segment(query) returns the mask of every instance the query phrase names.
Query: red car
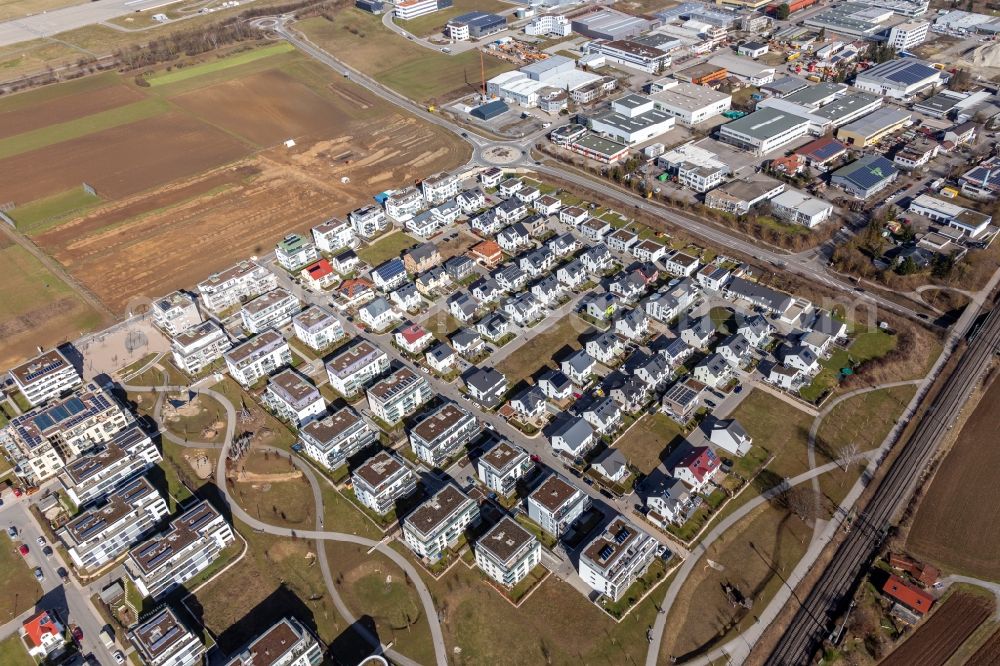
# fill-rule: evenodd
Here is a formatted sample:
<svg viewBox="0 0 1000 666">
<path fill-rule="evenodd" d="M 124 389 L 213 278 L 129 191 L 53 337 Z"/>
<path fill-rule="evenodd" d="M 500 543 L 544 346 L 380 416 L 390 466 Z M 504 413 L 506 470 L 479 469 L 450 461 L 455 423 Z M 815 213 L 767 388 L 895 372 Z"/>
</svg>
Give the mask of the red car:
<svg viewBox="0 0 1000 666">
<path fill-rule="evenodd" d="M 27 545 L 23 544 L 21 545 L 20 545 L 18 550 L 22 556 L 27 556 L 29 552 L 29 549 Z"/>
<path fill-rule="evenodd" d="M 77 626 L 73 626 L 71 631 L 73 639 L 78 642 L 82 641 L 83 635 L 82 629 Z"/>
<path fill-rule="evenodd" d="M 536 454 L 531 454 L 529 459 L 533 462 L 537 463 L 541 462 L 540 457 Z"/>
<path fill-rule="evenodd" d="M 20 487 L 17 487 L 13 488 L 13 493 L 15 497 L 21 497 L 23 493 L 23 492 Z"/>
</svg>

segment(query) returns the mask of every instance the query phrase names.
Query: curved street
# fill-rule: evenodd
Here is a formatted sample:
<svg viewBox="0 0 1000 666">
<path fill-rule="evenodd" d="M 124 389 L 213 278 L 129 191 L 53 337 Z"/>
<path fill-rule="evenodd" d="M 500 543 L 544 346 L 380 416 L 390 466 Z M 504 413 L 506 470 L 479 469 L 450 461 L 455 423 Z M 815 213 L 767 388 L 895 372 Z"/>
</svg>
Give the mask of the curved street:
<svg viewBox="0 0 1000 666">
<path fill-rule="evenodd" d="M 206 388 L 197 388 L 197 392 L 205 394 L 222 404 L 227 414 L 227 425 L 223 445 L 192 443 L 192 446 L 216 449 L 220 451 L 215 473 L 215 483 L 223 495 L 232 514 L 253 529 L 276 536 L 349 543 L 373 549 L 386 556 L 406 572 L 418 593 L 430 630 L 438 666 L 447 666 L 446 647 L 434 603 L 429 591 L 415 566 L 401 554 L 382 542 L 351 534 L 323 530 L 323 504 L 318 480 L 307 464 L 291 455 L 292 462 L 303 472 L 310 483 L 316 508 L 316 529 L 303 531 L 273 525 L 255 518 L 242 509 L 230 494 L 225 476 L 226 461 L 237 421 L 235 408 L 227 397 L 216 391 Z M 343 601 L 335 587 L 324 548 L 317 548 L 318 558 L 325 584 L 338 611 L 367 642 L 396 661 L 407 666 L 417 666 L 416 662 L 391 649 L 386 649 L 371 632 L 356 622 L 356 617 Z M 153 391 L 159 393 L 165 393 L 190 390 L 184 386 L 138 386 L 122 384 L 123 390 L 136 392 Z"/>
</svg>

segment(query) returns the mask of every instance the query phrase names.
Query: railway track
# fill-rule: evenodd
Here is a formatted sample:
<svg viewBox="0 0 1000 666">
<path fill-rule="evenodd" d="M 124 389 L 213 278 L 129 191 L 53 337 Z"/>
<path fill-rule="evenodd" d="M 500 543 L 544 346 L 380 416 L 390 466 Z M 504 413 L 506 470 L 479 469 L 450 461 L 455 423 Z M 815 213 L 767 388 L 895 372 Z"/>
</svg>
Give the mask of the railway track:
<svg viewBox="0 0 1000 666">
<path fill-rule="evenodd" d="M 830 622 L 849 600 L 851 593 L 883 541 L 891 519 L 908 498 L 929 458 L 953 423 L 976 381 L 1000 345 L 1000 307 L 996 307 L 972 333 L 968 348 L 919 423 L 914 433 L 892 465 L 863 512 L 853 521 L 851 531 L 836 552 L 834 558 L 803 602 L 789 627 L 766 662 L 770 666 L 808 664 L 830 629 Z"/>
</svg>

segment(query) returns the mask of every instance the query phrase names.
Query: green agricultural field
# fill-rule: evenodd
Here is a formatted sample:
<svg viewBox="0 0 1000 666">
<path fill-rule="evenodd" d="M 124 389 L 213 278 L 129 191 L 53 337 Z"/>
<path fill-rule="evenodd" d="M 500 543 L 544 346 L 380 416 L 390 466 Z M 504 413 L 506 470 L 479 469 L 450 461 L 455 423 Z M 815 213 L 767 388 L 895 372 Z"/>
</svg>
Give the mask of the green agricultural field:
<svg viewBox="0 0 1000 666">
<path fill-rule="evenodd" d="M 18 207 L 11 211 L 9 215 L 14 221 L 19 231 L 27 235 L 39 233 L 102 202 L 101 198 L 87 192 L 82 187 L 34 201 L 27 205 Z"/>
<path fill-rule="evenodd" d="M 152 87 L 156 87 L 181 81 L 211 73 L 220 71 L 279 54 L 294 51 L 295 47 L 285 41 L 274 45 L 242 52 L 231 56 L 184 68 L 156 74 L 145 79 Z"/>
</svg>

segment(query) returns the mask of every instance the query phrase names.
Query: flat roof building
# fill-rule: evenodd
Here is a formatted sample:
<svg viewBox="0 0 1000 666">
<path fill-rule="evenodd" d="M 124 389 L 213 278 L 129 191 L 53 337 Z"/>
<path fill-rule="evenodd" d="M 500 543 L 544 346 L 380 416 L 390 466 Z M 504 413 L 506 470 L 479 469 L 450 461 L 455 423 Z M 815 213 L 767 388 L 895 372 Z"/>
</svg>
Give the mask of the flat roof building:
<svg viewBox="0 0 1000 666">
<path fill-rule="evenodd" d="M 892 107 L 885 107 L 876 110 L 840 128 L 837 132 L 837 139 L 850 146 L 863 147 L 877 143 L 886 136 L 901 129 L 909 124 L 912 116 L 908 111 Z"/>
<path fill-rule="evenodd" d="M 474 549 L 477 566 L 491 578 L 504 587 L 511 588 L 524 579 L 541 561 L 541 545 L 535 537 L 509 516 L 505 516 L 494 526 L 475 542 Z"/>
<path fill-rule="evenodd" d="M 580 554 L 579 565 L 579 572 L 582 579 L 595 590 L 615 601 L 619 600 L 633 583 L 644 573 L 654 559 L 657 546 L 656 540 L 621 516 L 617 516 L 604 531 L 587 545 Z"/>
<path fill-rule="evenodd" d="M 318 666 L 323 662 L 325 647 L 313 634 L 294 617 L 285 617 L 251 640 L 225 663 L 225 666 Z"/>
<path fill-rule="evenodd" d="M 394 509 L 398 500 L 412 494 L 416 489 L 416 477 L 400 458 L 385 450 L 378 452 L 353 471 L 351 475 L 353 489 L 356 496 L 363 505 L 379 514 L 383 515 Z"/>
<path fill-rule="evenodd" d="M 809 127 L 809 120 L 800 116 L 770 108 L 762 108 L 748 115 L 723 125 L 720 129 L 719 139 L 760 156 L 765 155 L 806 135 Z"/>
<path fill-rule="evenodd" d="M 163 607 L 144 618 L 130 630 L 129 636 L 143 663 L 149 666 L 194 666 L 201 663 L 206 650 L 198 635 L 185 626 L 170 607 Z"/>
<path fill-rule="evenodd" d="M 869 154 L 833 172 L 831 180 L 831 184 L 842 188 L 847 192 L 857 198 L 865 199 L 884 189 L 898 177 L 899 171 L 892 162 L 880 155 L 874 154 Z"/>
<path fill-rule="evenodd" d="M 596 39 L 616 40 L 640 35 L 654 27 L 654 23 L 648 20 L 627 14 L 611 8 L 603 8 L 572 19 L 572 31 Z"/>
<path fill-rule="evenodd" d="M 10 375 L 17 387 L 30 405 L 35 407 L 50 399 L 59 397 L 66 392 L 82 384 L 82 378 L 75 368 L 58 349 L 51 349 L 28 361 L 17 366 L 10 370 Z"/>
<path fill-rule="evenodd" d="M 651 95 L 656 108 L 673 116 L 681 123 L 688 126 L 696 125 L 712 118 L 720 115 L 731 108 L 732 96 L 727 93 L 720 92 L 708 87 L 685 82 L 678 81 L 674 84 L 666 86 Z"/>
<path fill-rule="evenodd" d="M 450 483 L 441 488 L 438 492 L 403 519 L 403 533 L 406 544 L 418 555 L 432 562 L 440 559 L 448 547 L 456 542 L 464 533 L 466 528 L 478 522 L 480 515 L 478 504 L 454 485 Z"/>
<path fill-rule="evenodd" d="M 478 11 L 473 11 L 455 17 L 449 20 L 445 27 L 445 32 L 452 40 L 480 39 L 503 31 L 507 24 L 506 18 L 497 14 Z"/>
<path fill-rule="evenodd" d="M 885 62 L 858 73 L 853 86 L 859 90 L 899 99 L 909 99 L 914 95 L 941 83 L 941 71 L 916 58 L 905 58 Z"/>
</svg>

